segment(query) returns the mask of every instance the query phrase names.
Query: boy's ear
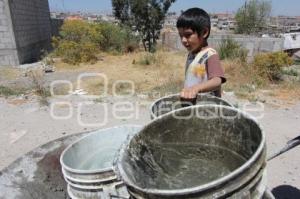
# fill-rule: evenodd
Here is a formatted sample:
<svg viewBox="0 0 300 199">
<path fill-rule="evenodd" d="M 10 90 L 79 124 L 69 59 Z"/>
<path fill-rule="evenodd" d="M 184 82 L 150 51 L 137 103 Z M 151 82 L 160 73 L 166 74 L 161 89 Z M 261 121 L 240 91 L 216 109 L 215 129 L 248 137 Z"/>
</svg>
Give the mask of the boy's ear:
<svg viewBox="0 0 300 199">
<path fill-rule="evenodd" d="M 209 33 L 209 30 L 206 26 L 203 30 L 203 32 L 202 36 L 204 39 L 207 38 L 207 37 Z"/>
</svg>

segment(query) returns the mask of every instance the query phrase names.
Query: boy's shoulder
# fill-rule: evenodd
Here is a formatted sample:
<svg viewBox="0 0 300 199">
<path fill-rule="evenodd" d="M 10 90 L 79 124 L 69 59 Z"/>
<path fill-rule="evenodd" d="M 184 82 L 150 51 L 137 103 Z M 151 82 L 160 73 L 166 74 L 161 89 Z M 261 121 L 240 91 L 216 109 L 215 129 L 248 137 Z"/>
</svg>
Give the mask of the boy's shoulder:
<svg viewBox="0 0 300 199">
<path fill-rule="evenodd" d="M 200 51 L 206 52 L 212 54 L 218 54 L 217 51 L 217 50 L 210 46 L 209 46 L 205 48 Z"/>
<path fill-rule="evenodd" d="M 211 56 L 218 55 L 217 51 L 213 48 L 211 47 L 207 47 L 203 49 L 197 54 L 199 55 L 197 55 L 199 62 L 202 62 L 202 60 L 206 60 L 210 58 Z"/>
<path fill-rule="evenodd" d="M 188 65 L 190 63 L 195 59 L 199 61 L 196 62 L 201 63 L 203 63 L 201 62 L 206 61 L 212 57 L 216 57 L 215 56 L 219 57 L 218 52 L 213 48 L 209 46 L 205 48 L 200 50 L 196 55 L 192 54 L 193 53 L 188 53 L 187 60 Z"/>
</svg>

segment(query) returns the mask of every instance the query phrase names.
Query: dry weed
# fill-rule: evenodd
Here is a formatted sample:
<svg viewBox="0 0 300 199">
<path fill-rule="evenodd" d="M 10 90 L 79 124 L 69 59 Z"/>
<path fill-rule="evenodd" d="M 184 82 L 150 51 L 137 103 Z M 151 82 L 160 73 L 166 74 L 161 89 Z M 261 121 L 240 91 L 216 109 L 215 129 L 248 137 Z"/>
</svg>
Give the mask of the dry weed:
<svg viewBox="0 0 300 199">
<path fill-rule="evenodd" d="M 137 93 L 146 93 L 159 90 L 158 88 L 161 88 L 163 92 L 171 90 L 175 92 L 179 92 L 181 88 L 177 90 L 175 85 L 182 85 L 181 83 L 184 77 L 184 64 L 186 55 L 182 53 L 158 51 L 153 56 L 155 61 L 148 65 L 140 64 L 136 61 L 146 54 L 142 52 L 115 56 L 108 54 L 103 54 L 103 60 L 99 61 L 95 64 L 82 64 L 79 66 L 75 66 L 76 71 L 100 73 L 106 75 L 108 82 L 108 93 L 112 94 L 113 87 L 116 85 L 116 91 L 120 94 L 126 93 L 129 90 L 128 85 L 121 85 L 116 82 L 124 80 L 133 82 L 135 91 Z M 98 94 L 102 92 L 102 83 L 104 82 L 96 78 L 88 78 L 82 83 L 82 88 L 90 94 Z M 72 65 L 64 64 L 60 62 L 56 62 L 55 64 L 57 71 L 68 71 L 72 70 Z"/>
<path fill-rule="evenodd" d="M 36 94 L 40 96 L 40 104 L 43 105 L 48 105 L 48 99 L 46 99 L 50 96 L 50 92 L 49 89 L 44 86 L 44 74 L 43 70 L 30 70 L 27 74 L 28 76 L 32 81 L 34 89 Z"/>
</svg>

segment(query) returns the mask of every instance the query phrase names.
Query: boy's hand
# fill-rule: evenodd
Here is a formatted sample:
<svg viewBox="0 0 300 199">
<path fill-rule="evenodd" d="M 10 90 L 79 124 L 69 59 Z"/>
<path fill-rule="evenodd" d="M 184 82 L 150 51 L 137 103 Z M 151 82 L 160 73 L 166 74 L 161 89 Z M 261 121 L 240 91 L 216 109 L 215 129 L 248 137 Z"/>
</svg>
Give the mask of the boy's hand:
<svg viewBox="0 0 300 199">
<path fill-rule="evenodd" d="M 188 99 L 191 99 L 196 98 L 199 91 L 199 88 L 196 86 L 191 86 L 193 87 L 185 88 L 183 89 L 180 94 L 180 97 Z"/>
</svg>

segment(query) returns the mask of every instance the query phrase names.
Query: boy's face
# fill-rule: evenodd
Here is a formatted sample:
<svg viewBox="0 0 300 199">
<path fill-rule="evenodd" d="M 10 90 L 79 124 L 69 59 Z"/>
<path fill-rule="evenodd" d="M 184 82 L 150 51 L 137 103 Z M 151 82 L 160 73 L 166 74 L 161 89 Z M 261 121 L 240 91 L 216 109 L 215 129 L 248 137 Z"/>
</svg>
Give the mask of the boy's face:
<svg viewBox="0 0 300 199">
<path fill-rule="evenodd" d="M 195 31 L 189 28 L 178 28 L 179 36 L 180 34 L 181 41 L 184 47 L 191 53 L 195 53 L 199 52 L 204 45 L 205 45 L 206 41 L 205 37 L 207 36 L 206 33 L 200 35 Z"/>
</svg>

